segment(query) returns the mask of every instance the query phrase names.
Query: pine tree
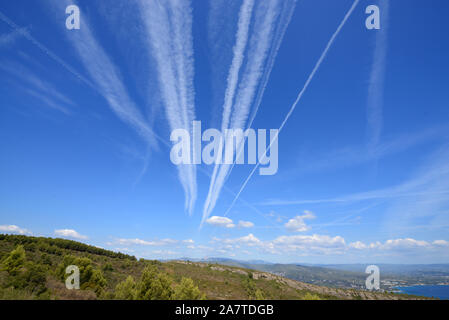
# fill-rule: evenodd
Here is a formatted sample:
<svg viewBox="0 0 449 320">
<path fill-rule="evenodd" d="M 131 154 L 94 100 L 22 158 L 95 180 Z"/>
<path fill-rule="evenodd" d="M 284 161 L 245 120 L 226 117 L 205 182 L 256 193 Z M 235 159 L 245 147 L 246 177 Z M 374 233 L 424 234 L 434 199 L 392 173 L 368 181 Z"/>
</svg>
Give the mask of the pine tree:
<svg viewBox="0 0 449 320">
<path fill-rule="evenodd" d="M 136 299 L 137 295 L 137 291 L 136 287 L 137 285 L 132 276 L 128 276 L 126 280 L 119 283 L 115 288 L 115 299 L 122 300 L 132 300 Z"/>
<path fill-rule="evenodd" d="M 24 266 L 26 261 L 26 255 L 24 247 L 22 245 L 18 245 L 15 249 L 10 252 L 10 253 L 3 262 L 2 265 L 2 269 L 12 276 L 16 276 L 19 272 Z"/>
<path fill-rule="evenodd" d="M 185 278 L 183 277 L 180 284 L 176 287 L 174 292 L 173 299 L 178 300 L 203 300 L 205 299 L 205 295 L 201 293 L 198 287 L 194 285 L 193 279 L 189 278 Z"/>
<path fill-rule="evenodd" d="M 321 300 L 321 299 L 318 295 L 309 293 L 305 293 L 307 294 L 304 296 L 302 300 Z"/>
<path fill-rule="evenodd" d="M 141 277 L 140 281 L 138 285 L 137 295 L 137 299 L 142 300 L 170 300 L 173 295 L 173 290 L 171 287 L 172 280 L 167 275 L 163 273 L 159 273 L 155 266 L 149 265 L 144 270 Z"/>
</svg>

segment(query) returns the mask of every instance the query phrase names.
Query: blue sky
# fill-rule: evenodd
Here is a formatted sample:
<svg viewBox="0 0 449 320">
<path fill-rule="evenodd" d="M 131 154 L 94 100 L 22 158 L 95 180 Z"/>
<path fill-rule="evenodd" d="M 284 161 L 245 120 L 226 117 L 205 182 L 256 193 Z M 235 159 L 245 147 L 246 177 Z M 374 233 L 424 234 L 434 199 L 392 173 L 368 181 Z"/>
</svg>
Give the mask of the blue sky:
<svg viewBox="0 0 449 320">
<path fill-rule="evenodd" d="M 449 5 L 445 0 L 434 0 L 431 5 L 416 1 L 289 0 L 257 1 L 113 1 L 32 1 L 3 1 L 0 6 L 0 232 L 69 238 L 147 258 L 224 257 L 285 262 L 330 263 L 369 262 L 406 263 L 449 263 L 449 50 L 447 13 Z M 292 110 L 279 135 L 279 170 L 274 176 L 250 175 L 255 165 L 236 165 L 230 170 L 226 166 L 200 165 L 175 166 L 170 160 L 170 132 L 179 127 L 189 128 L 192 120 L 200 120 L 204 129 L 235 127 L 277 130 Z M 367 30 L 365 7 L 378 4 L 381 15 L 381 30 Z M 67 30 L 65 8 L 72 3 L 80 6 L 80 30 Z"/>
</svg>

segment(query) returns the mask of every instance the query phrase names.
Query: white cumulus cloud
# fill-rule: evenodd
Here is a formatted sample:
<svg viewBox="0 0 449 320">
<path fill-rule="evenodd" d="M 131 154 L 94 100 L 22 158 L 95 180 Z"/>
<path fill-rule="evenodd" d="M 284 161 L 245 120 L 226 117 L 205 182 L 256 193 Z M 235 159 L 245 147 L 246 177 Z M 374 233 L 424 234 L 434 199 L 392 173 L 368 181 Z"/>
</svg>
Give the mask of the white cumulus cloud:
<svg viewBox="0 0 449 320">
<path fill-rule="evenodd" d="M 31 234 L 31 232 L 26 229 L 18 227 L 19 226 L 13 225 L 0 225 L 0 232 L 11 233 L 20 234 L 22 235 L 27 234 Z"/>
<path fill-rule="evenodd" d="M 253 245 L 257 245 L 262 243 L 261 240 L 260 240 L 251 233 L 246 236 L 240 237 L 241 238 L 230 239 L 226 239 L 222 240 L 218 239 L 214 239 L 217 241 L 221 241 L 226 244 L 235 244 L 237 245 L 242 244 L 251 246 Z M 232 247 L 227 246 L 228 249 L 231 249 Z"/>
<path fill-rule="evenodd" d="M 306 224 L 304 220 L 309 219 L 313 219 L 316 217 L 315 216 L 312 212 L 308 211 L 304 211 L 304 215 L 299 215 L 291 219 L 284 225 L 287 229 L 288 230 L 292 232 L 304 232 L 310 229 L 310 227 Z"/>
<path fill-rule="evenodd" d="M 245 228 L 249 228 L 254 227 L 254 223 L 253 223 L 249 221 L 244 221 L 240 220 L 238 224 L 238 227 Z"/>
<path fill-rule="evenodd" d="M 88 237 L 84 235 L 79 234 L 78 232 L 72 229 L 59 229 L 54 231 L 55 235 L 65 237 L 79 239 L 88 239 Z"/>
<path fill-rule="evenodd" d="M 168 238 L 159 240 L 151 241 L 144 240 L 136 238 L 132 239 L 128 239 L 120 238 L 122 239 L 117 239 L 117 242 L 121 245 L 134 245 L 155 246 L 164 246 L 178 243 L 178 240 L 170 239 Z"/>
<path fill-rule="evenodd" d="M 358 249 L 365 249 L 369 247 L 364 243 L 360 241 L 355 241 L 357 242 L 353 242 L 349 244 L 350 249 L 351 248 Z"/>
<path fill-rule="evenodd" d="M 230 228 L 236 227 L 232 220 L 226 217 L 218 216 L 212 216 L 206 220 L 206 223 L 216 226 Z"/>
<path fill-rule="evenodd" d="M 449 242 L 444 240 L 435 240 L 434 242 L 433 240 L 433 245 L 440 246 L 449 246 Z"/>
</svg>

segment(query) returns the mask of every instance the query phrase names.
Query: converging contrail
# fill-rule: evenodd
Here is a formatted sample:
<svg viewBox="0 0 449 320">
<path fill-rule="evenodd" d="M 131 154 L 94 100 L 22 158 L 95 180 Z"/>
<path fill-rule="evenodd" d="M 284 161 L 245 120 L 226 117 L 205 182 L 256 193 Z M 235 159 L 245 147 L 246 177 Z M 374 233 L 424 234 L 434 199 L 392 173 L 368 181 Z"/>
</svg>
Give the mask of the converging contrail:
<svg viewBox="0 0 449 320">
<path fill-rule="evenodd" d="M 254 0 L 245 0 L 242 4 L 240 9 L 237 29 L 236 40 L 233 50 L 233 57 L 227 80 L 227 86 L 223 105 L 222 126 L 222 132 L 228 128 L 234 99 L 237 88 L 238 80 L 240 71 L 244 58 L 244 53 L 247 47 L 249 28 L 250 23 L 254 6 Z M 214 167 L 207 197 L 204 206 L 202 222 L 207 218 L 207 211 L 212 201 L 213 201 L 212 196 L 215 186 L 219 166 L 217 163 Z"/>
<path fill-rule="evenodd" d="M 253 32 L 250 37 L 245 33 L 248 44 L 246 61 L 241 73 L 241 79 L 233 78 L 233 82 L 228 82 L 225 98 L 227 102 L 224 106 L 222 125 L 223 131 L 229 128 L 243 128 L 251 126 L 265 90 L 282 39 L 295 7 L 296 1 L 289 1 L 271 0 L 258 4 L 254 10 L 254 21 Z M 214 208 L 225 182 L 233 168 L 233 164 L 215 164 L 208 194 L 203 210 L 203 222 L 207 218 Z M 236 151 L 241 152 L 243 143 L 237 141 Z M 242 57 L 234 49 L 234 59 Z M 232 63 L 230 71 L 230 75 L 236 71 Z M 236 48 L 239 41 L 240 25 L 236 41 Z M 230 99 L 228 93 L 231 87 L 233 94 Z M 250 121 L 248 121 L 252 106 L 254 106 Z M 233 142 L 226 138 L 225 145 Z M 242 4 L 241 16 L 244 9 Z M 238 89 L 236 87 L 238 80 Z"/>
<path fill-rule="evenodd" d="M 274 37 L 275 44 L 273 46 L 270 51 L 267 64 L 261 82 L 260 89 L 255 99 L 254 106 L 251 116 L 246 126 L 247 129 L 251 128 L 256 116 L 263 97 L 263 95 L 267 86 L 274 63 L 285 33 L 292 17 L 296 4 L 296 0 L 294 0 L 290 3 L 286 1 L 284 3 L 284 7 L 279 17 L 280 23 L 277 27 Z M 237 154 L 236 159 L 239 157 L 241 152 L 243 152 L 244 143 L 246 139 L 246 136 L 244 136 L 244 140 L 240 143 L 240 147 Z M 228 177 L 231 172 L 235 164 L 235 160 L 228 172 Z"/>
<path fill-rule="evenodd" d="M 355 0 L 354 2 L 338 27 L 330 39 L 320 57 L 312 71 L 291 107 L 285 118 L 281 124 L 274 138 L 266 150 L 262 158 L 263 159 L 259 159 L 256 165 L 250 173 L 224 215 L 226 216 L 233 207 L 235 203 L 244 189 L 251 178 L 260 165 L 260 161 L 264 159 L 268 151 L 271 147 L 274 141 L 278 139 L 278 136 L 298 104 L 313 78 L 326 56 L 331 46 L 357 5 L 360 0 Z"/>
</svg>

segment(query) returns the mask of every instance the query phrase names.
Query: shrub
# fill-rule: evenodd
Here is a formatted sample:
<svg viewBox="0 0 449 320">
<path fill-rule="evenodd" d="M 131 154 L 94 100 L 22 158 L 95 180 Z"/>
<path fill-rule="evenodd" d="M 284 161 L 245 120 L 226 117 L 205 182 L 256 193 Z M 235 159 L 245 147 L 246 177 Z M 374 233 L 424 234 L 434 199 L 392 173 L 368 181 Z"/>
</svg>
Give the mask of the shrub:
<svg viewBox="0 0 449 320">
<path fill-rule="evenodd" d="M 205 299 L 205 295 L 201 293 L 198 287 L 194 285 L 194 283 L 192 279 L 183 277 L 180 284 L 175 288 L 174 292 L 173 299 L 178 300 L 203 300 Z"/>
<path fill-rule="evenodd" d="M 41 263 L 44 265 L 50 266 L 52 265 L 52 261 L 49 255 L 45 253 L 41 255 Z"/>
<path fill-rule="evenodd" d="M 46 271 L 44 267 L 35 263 L 29 262 L 27 264 L 27 268 L 23 275 L 25 286 L 30 289 L 33 294 L 39 295 L 43 293 L 47 290 L 46 287 Z"/>
<path fill-rule="evenodd" d="M 167 275 L 163 273 L 159 273 L 155 266 L 150 265 L 145 267 L 138 285 L 137 295 L 137 299 L 142 300 L 170 300 L 173 295 L 173 290 L 171 287 L 172 280 Z"/>
<path fill-rule="evenodd" d="M 318 295 L 309 293 L 305 293 L 307 294 L 304 296 L 302 300 L 321 300 L 321 299 Z"/>
<path fill-rule="evenodd" d="M 136 299 L 137 295 L 137 288 L 136 290 L 137 285 L 132 276 L 128 276 L 126 280 L 119 283 L 115 288 L 115 299 L 122 300 L 132 300 Z"/>
<path fill-rule="evenodd" d="M 103 267 L 103 271 L 114 271 L 114 269 L 111 263 L 106 263 Z"/>
<path fill-rule="evenodd" d="M 258 289 L 255 292 L 254 296 L 255 300 L 264 300 L 265 298 L 264 294 L 263 294 L 262 290 Z"/>
<path fill-rule="evenodd" d="M 60 279 L 65 280 L 66 276 L 65 269 L 70 265 L 74 265 L 78 267 L 80 272 L 80 289 L 85 290 L 93 290 L 98 295 L 100 295 L 107 284 L 107 282 L 103 275 L 102 271 L 93 267 L 92 262 L 89 258 L 83 257 L 76 257 L 72 255 L 67 255 L 63 257 L 63 262 L 57 267 L 56 273 Z"/>
<path fill-rule="evenodd" d="M 16 289 L 26 289 L 33 294 L 38 296 L 46 291 L 46 271 L 44 267 L 38 264 L 26 261 L 26 254 L 23 245 L 18 245 L 15 250 L 14 248 L 2 263 L 3 268 L 8 274 L 6 286 Z"/>
<path fill-rule="evenodd" d="M 26 254 L 23 245 L 19 245 L 15 248 L 17 249 L 12 250 L 2 263 L 2 269 L 7 272 L 8 272 L 9 275 L 14 276 L 18 274 L 20 270 L 24 267 L 26 259 Z"/>
</svg>

